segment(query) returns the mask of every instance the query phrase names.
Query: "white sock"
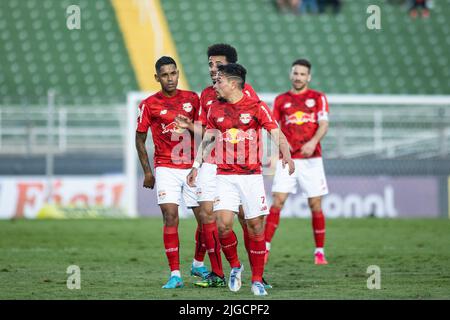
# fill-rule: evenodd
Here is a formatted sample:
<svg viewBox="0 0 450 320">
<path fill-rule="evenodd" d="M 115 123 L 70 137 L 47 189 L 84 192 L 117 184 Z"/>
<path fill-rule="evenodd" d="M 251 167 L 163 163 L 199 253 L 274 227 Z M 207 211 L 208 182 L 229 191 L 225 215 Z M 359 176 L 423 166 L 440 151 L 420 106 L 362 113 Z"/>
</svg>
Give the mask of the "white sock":
<svg viewBox="0 0 450 320">
<path fill-rule="evenodd" d="M 324 249 L 322 248 L 316 248 L 314 254 L 318 253 L 319 252 L 322 254 L 324 254 Z"/>
<path fill-rule="evenodd" d="M 171 271 L 171 276 L 176 276 L 181 278 L 181 274 L 179 270 L 173 270 L 175 271 Z"/>
<path fill-rule="evenodd" d="M 193 260 L 193 266 L 197 268 L 199 267 L 203 267 L 204 266 L 204 262 L 202 261 L 198 261 L 194 259 Z"/>
<path fill-rule="evenodd" d="M 266 250 L 269 251 L 270 251 L 271 247 L 271 243 L 270 242 L 266 242 Z"/>
</svg>

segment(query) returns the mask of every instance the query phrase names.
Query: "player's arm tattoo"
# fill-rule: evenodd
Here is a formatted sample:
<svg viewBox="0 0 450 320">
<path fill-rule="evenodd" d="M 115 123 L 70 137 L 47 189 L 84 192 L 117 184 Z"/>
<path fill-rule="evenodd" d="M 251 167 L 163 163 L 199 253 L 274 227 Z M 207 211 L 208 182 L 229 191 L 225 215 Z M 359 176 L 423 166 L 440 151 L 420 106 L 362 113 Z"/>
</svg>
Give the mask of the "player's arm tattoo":
<svg viewBox="0 0 450 320">
<path fill-rule="evenodd" d="M 135 141 L 135 143 L 137 151 L 142 168 L 144 172 L 144 174 L 152 174 L 147 152 L 146 149 L 145 144 L 147 136 L 147 133 L 140 132 L 136 132 Z"/>
</svg>

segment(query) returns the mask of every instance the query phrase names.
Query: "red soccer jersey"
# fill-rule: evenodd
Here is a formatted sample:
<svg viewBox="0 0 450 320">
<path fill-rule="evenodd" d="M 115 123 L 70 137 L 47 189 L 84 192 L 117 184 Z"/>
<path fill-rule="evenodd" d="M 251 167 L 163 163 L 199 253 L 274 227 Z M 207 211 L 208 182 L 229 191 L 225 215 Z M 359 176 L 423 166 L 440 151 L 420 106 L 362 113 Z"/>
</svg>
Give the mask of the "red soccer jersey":
<svg viewBox="0 0 450 320">
<path fill-rule="evenodd" d="M 273 115 L 280 125 L 281 130 L 285 135 L 290 145 L 292 158 L 305 158 L 301 154 L 301 148 L 306 143 L 314 136 L 319 126 L 318 121 L 323 120 L 328 121 L 329 106 L 325 94 L 310 89 L 300 94 L 295 94 L 289 91 L 276 97 L 273 110 Z M 318 157 L 322 156 L 320 141 L 310 158 Z"/>
<path fill-rule="evenodd" d="M 174 120 L 176 116 L 180 114 L 190 118 L 193 121 L 197 120 L 199 101 L 198 95 L 194 92 L 182 90 L 177 90 L 176 96 L 168 97 L 159 92 L 143 100 L 139 106 L 139 115 L 137 121 L 137 132 L 148 132 L 148 128 L 151 127 L 152 136 L 155 147 L 154 158 L 154 167 L 165 167 L 183 169 L 192 167 L 194 153 L 195 149 L 193 135 L 187 130 L 177 127 Z"/>
<path fill-rule="evenodd" d="M 217 174 L 237 174 L 244 175 L 261 173 L 261 165 L 262 143 L 260 143 L 260 129 L 272 130 L 279 127 L 278 126 L 272 115 L 270 110 L 264 102 L 253 99 L 244 94 L 243 98 L 234 104 L 216 101 L 212 103 L 207 116 L 207 129 L 216 136 L 216 162 L 218 167 Z"/>
<path fill-rule="evenodd" d="M 217 101 L 217 95 L 213 87 L 214 86 L 209 86 L 202 91 L 200 98 L 200 105 L 198 117 L 198 120 L 201 121 L 202 126 L 207 126 L 207 121 L 206 116 L 209 111 L 209 109 L 213 102 Z M 255 99 L 258 100 L 260 99 L 250 84 L 245 83 L 243 91 L 246 95 Z M 214 162 L 214 151 L 210 156 L 205 159 L 205 162 L 213 164 Z"/>
<path fill-rule="evenodd" d="M 217 95 L 213 87 L 214 86 L 209 86 L 202 91 L 200 98 L 200 103 L 199 114 L 198 118 L 201 122 L 203 126 L 207 125 L 206 115 L 208 114 L 209 109 L 213 102 L 217 101 Z M 250 84 L 245 83 L 242 92 L 248 96 L 257 100 L 259 100 L 258 96 Z"/>
</svg>

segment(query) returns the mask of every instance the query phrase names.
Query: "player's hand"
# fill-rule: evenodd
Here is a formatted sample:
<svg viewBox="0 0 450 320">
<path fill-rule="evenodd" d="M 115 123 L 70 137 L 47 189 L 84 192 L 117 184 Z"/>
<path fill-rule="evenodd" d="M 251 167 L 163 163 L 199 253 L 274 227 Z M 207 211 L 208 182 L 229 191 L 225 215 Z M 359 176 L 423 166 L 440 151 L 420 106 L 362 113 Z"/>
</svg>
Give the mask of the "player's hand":
<svg viewBox="0 0 450 320">
<path fill-rule="evenodd" d="M 301 154 L 306 157 L 310 157 L 314 153 L 317 144 L 313 141 L 310 141 L 308 142 L 302 146 L 301 150 Z"/>
<path fill-rule="evenodd" d="M 175 117 L 175 122 L 178 127 L 185 129 L 189 129 L 193 124 L 192 120 L 189 118 L 183 115 L 180 114 Z"/>
<path fill-rule="evenodd" d="M 146 174 L 144 178 L 143 187 L 153 189 L 155 184 L 155 178 L 153 174 L 149 173 L 150 174 Z"/>
<path fill-rule="evenodd" d="M 196 168 L 192 168 L 190 172 L 187 177 L 187 184 L 191 187 L 196 187 L 195 182 L 197 177 L 198 171 L 198 169 Z"/>
<path fill-rule="evenodd" d="M 292 159 L 282 159 L 282 165 L 283 169 L 285 168 L 286 164 L 288 165 L 288 169 L 289 175 L 292 175 L 294 173 L 295 169 L 295 164 Z"/>
</svg>

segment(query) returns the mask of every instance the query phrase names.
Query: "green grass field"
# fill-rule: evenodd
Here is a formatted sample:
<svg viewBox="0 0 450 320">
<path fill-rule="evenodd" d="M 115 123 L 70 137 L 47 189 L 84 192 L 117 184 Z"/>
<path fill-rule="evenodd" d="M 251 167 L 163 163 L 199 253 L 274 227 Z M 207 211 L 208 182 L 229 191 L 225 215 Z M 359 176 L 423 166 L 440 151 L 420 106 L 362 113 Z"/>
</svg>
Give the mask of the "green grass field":
<svg viewBox="0 0 450 320">
<path fill-rule="evenodd" d="M 202 289 L 193 286 L 194 278 L 188 274 L 193 255 L 195 220 L 180 220 L 181 272 L 186 285 L 185 289 L 167 290 L 160 289 L 168 277 L 169 273 L 162 240 L 162 219 L 156 218 L 123 220 L 38 220 L 0 221 L 0 299 L 238 299 L 255 299 L 250 290 L 250 269 L 242 240 L 239 245 L 240 256 L 246 267 L 241 290 L 236 294 L 225 288 Z M 450 220 L 331 219 L 327 221 L 326 251 L 329 265 L 315 266 L 312 259 L 313 243 L 310 221 L 306 219 L 283 219 L 273 241 L 270 261 L 266 267 L 265 276 L 274 287 L 264 299 L 450 299 Z M 78 265 L 81 269 L 81 290 L 69 290 L 66 285 L 67 277 L 66 270 L 69 265 Z M 381 268 L 381 290 L 367 290 L 367 267 L 375 264 Z M 240 240 L 243 234 L 237 221 L 234 228 Z M 231 269 L 223 257 L 226 277 Z"/>
</svg>

